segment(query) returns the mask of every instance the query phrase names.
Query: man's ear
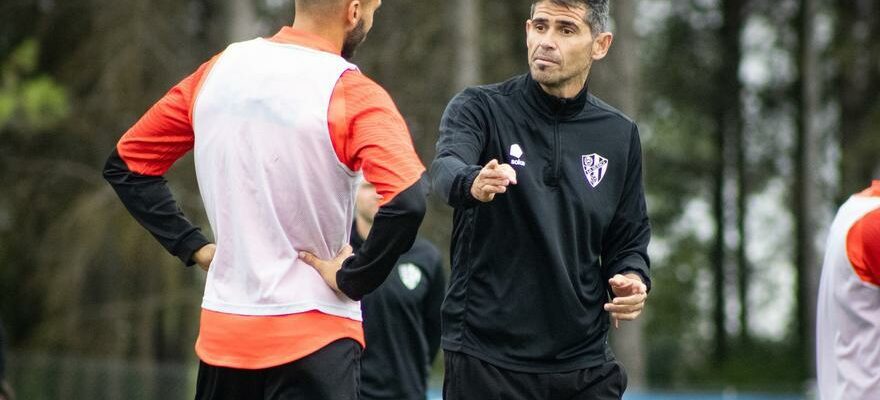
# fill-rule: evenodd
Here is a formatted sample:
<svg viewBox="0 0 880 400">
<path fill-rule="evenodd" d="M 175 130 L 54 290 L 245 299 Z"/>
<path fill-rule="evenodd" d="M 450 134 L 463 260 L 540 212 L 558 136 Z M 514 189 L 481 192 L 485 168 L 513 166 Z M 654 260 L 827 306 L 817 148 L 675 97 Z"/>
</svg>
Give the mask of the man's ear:
<svg viewBox="0 0 880 400">
<path fill-rule="evenodd" d="M 593 42 L 592 56 L 593 60 L 600 60 L 604 58 L 607 54 L 610 48 L 613 41 L 613 34 L 609 32 L 603 32 L 598 35 Z"/>
<path fill-rule="evenodd" d="M 345 17 L 346 15 L 346 23 L 348 27 L 355 27 L 363 15 L 363 4 L 362 0 L 352 0 L 347 3 Z"/>
</svg>

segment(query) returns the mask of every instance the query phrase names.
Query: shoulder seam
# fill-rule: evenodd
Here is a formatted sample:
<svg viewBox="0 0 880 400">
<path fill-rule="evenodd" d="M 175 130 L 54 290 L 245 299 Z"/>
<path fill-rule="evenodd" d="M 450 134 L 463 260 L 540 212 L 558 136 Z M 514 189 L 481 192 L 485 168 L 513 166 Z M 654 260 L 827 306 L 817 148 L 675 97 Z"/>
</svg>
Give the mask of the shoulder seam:
<svg viewBox="0 0 880 400">
<path fill-rule="evenodd" d="M 603 111 L 616 116 L 621 119 L 633 125 L 636 125 L 635 121 L 630 117 L 621 111 L 606 105 L 600 100 L 596 97 L 590 94 L 587 100 L 587 102 L 596 108 Z"/>
</svg>

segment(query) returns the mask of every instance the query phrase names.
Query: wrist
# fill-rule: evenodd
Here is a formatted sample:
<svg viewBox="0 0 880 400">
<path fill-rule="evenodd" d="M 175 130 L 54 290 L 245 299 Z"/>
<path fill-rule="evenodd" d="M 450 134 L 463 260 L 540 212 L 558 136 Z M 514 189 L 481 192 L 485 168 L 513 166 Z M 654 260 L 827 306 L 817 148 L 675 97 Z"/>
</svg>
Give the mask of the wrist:
<svg viewBox="0 0 880 400">
<path fill-rule="evenodd" d="M 206 266 L 210 264 L 213 258 L 214 254 L 216 250 L 216 245 L 212 243 L 208 243 L 198 249 L 193 253 L 192 260 L 193 262 L 202 266 Z"/>
<path fill-rule="evenodd" d="M 467 200 L 471 202 L 478 202 L 479 197 L 479 193 L 476 192 L 476 185 L 475 187 L 476 180 L 480 172 L 480 169 L 475 169 L 467 174 L 464 179 L 464 183 L 468 189 L 467 194 Z"/>
</svg>

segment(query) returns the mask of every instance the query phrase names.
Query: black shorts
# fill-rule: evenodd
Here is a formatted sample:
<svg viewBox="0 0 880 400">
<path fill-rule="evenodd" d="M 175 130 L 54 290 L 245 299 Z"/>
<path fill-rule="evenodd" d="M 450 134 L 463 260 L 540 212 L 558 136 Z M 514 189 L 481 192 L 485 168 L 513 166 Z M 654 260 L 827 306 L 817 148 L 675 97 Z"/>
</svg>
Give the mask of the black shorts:
<svg viewBox="0 0 880 400">
<path fill-rule="evenodd" d="M 359 386 L 361 345 L 355 341 L 350 339 L 342 339 L 328 345 L 304 358 L 282 365 L 265 369 L 249 370 L 213 366 L 200 362 L 198 374 L 196 400 L 307 400 L 322 399 L 357 400 Z"/>
<path fill-rule="evenodd" d="M 627 385 L 627 377 L 623 366 L 613 359 L 595 367 L 563 373 L 528 373 L 512 371 L 500 368 L 464 353 L 444 351 L 445 361 L 445 375 L 443 387 L 444 400 L 510 400 L 525 399 L 617 400 L 621 399 Z"/>
</svg>

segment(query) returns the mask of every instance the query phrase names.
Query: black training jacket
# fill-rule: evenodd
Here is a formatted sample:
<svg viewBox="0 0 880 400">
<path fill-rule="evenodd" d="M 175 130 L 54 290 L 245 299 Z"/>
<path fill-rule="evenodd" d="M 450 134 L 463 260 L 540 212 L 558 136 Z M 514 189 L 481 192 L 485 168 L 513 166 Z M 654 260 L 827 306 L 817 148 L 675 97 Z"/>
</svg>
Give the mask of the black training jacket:
<svg viewBox="0 0 880 400">
<path fill-rule="evenodd" d="M 602 307 L 609 297 L 608 279 L 619 272 L 639 272 L 650 288 L 647 249 L 650 233 L 643 188 L 640 142 L 636 124 L 626 116 L 590 94 L 586 87 L 573 99 L 551 97 L 527 73 L 502 83 L 466 89 L 451 101 L 443 116 L 431 174 L 435 192 L 454 208 L 451 254 L 452 270 L 448 292 L 442 308 L 442 345 L 445 350 L 463 352 L 500 367 L 521 372 L 552 373 L 592 367 L 607 360 L 607 334 L 611 320 Z M 487 204 L 473 199 L 469 190 L 480 168 L 494 158 L 515 168 L 519 183 Z"/>
</svg>

